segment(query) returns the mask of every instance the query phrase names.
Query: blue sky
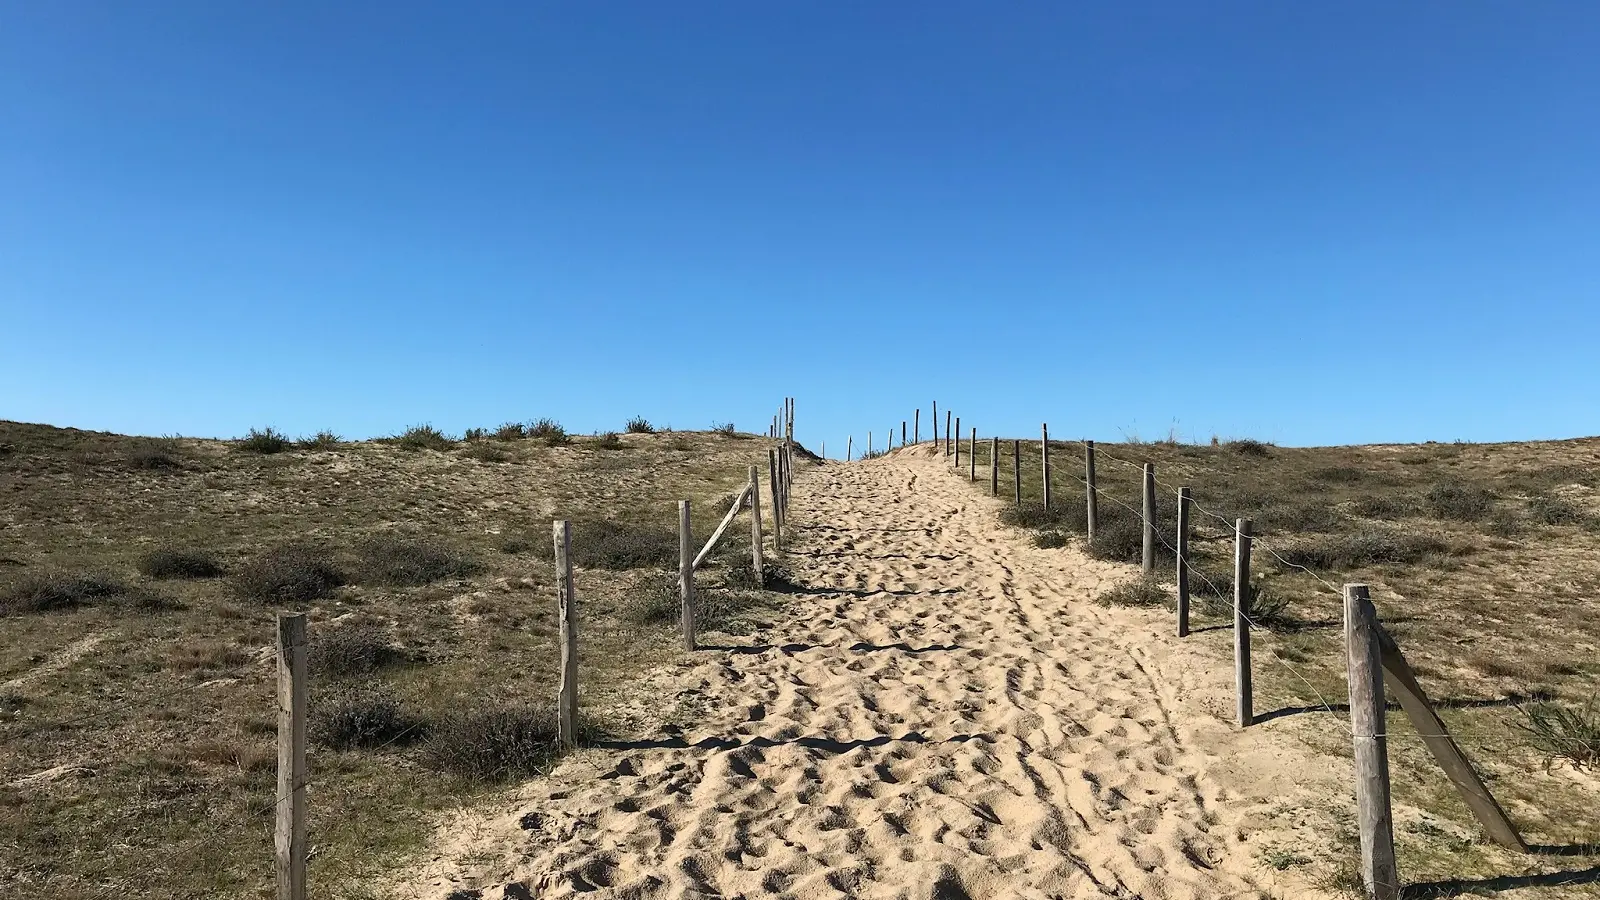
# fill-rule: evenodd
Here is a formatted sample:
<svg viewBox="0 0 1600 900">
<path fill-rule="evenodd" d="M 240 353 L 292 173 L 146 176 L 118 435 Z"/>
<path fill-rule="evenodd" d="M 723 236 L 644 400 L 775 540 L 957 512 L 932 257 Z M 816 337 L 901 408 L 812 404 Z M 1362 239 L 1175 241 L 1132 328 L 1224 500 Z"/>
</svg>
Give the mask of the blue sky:
<svg viewBox="0 0 1600 900">
<path fill-rule="evenodd" d="M 1600 5 L 1576 2 L 962 4 L 0 2 L 0 417 L 127 432 L 229 436 L 259 425 L 369 437 L 426 421 L 448 430 L 551 415 L 579 433 L 618 427 L 634 413 L 684 429 L 728 420 L 755 431 L 793 394 L 800 438 L 838 455 L 848 435 L 883 430 L 935 400 L 984 432 L 1028 436 L 1046 419 L 1060 437 L 1256 436 L 1288 444 L 1553 437 L 1600 433 L 1594 399 L 1600 375 Z"/>
</svg>

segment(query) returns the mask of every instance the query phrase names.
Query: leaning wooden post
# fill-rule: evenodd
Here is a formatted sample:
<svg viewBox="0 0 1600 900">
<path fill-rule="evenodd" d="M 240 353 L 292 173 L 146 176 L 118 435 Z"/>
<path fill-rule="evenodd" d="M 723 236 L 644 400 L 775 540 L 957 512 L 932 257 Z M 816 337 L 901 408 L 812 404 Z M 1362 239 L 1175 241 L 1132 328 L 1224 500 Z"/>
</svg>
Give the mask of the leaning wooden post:
<svg viewBox="0 0 1600 900">
<path fill-rule="evenodd" d="M 1044 508 L 1048 510 L 1051 504 L 1050 465 L 1048 427 L 1047 423 L 1043 423 L 1041 427 L 1042 434 L 1041 447 L 1042 477 L 1042 500 Z"/>
<path fill-rule="evenodd" d="M 783 550 L 783 514 L 778 499 L 778 477 L 776 449 L 769 449 L 769 489 L 772 500 L 772 511 L 774 534 L 774 551 L 781 554 Z"/>
<path fill-rule="evenodd" d="M 1088 542 L 1093 543 L 1096 533 L 1098 524 L 1095 455 L 1095 442 L 1091 440 L 1085 440 L 1085 449 L 1086 513 L 1087 530 L 1086 534 Z"/>
<path fill-rule="evenodd" d="M 976 460 L 976 428 L 972 426 L 969 447 L 969 482 L 975 482 Z"/>
<path fill-rule="evenodd" d="M 1249 727 L 1253 722 L 1253 697 L 1249 610 L 1251 606 L 1252 590 L 1250 583 L 1250 561 L 1252 541 L 1252 521 L 1240 518 L 1236 523 L 1236 545 L 1234 579 L 1234 637 L 1237 705 L 1237 717 L 1240 727 Z"/>
<path fill-rule="evenodd" d="M 1344 593 L 1350 710 L 1354 752 L 1362 876 L 1367 895 L 1375 900 L 1396 900 L 1400 894 L 1400 881 L 1393 844 L 1390 786 L 1386 744 L 1385 704 L 1376 613 L 1365 584 L 1345 584 Z"/>
<path fill-rule="evenodd" d="M 553 524 L 554 557 L 558 582 L 558 633 L 561 669 L 558 696 L 558 734 L 561 745 L 570 748 L 577 746 L 578 700 L 578 662 L 575 594 L 570 549 L 570 522 L 557 520 Z"/>
<path fill-rule="evenodd" d="M 278 613 L 277 620 L 278 729 L 278 780 L 275 830 L 277 893 L 279 900 L 306 900 L 308 847 L 307 836 L 306 746 L 308 689 L 306 655 L 306 616 L 302 613 Z"/>
<path fill-rule="evenodd" d="M 1177 586 L 1177 636 L 1184 637 L 1189 635 L 1190 593 L 1189 540 L 1190 522 L 1191 492 L 1189 487 L 1181 487 L 1178 492 L 1176 580 Z"/>
<path fill-rule="evenodd" d="M 1143 469 L 1143 572 L 1147 575 L 1153 574 L 1155 568 L 1156 520 L 1155 476 L 1153 463 L 1145 463 Z"/>
<path fill-rule="evenodd" d="M 759 481 L 759 467 L 752 465 L 748 471 L 750 489 L 751 521 L 752 565 L 758 588 L 764 588 L 763 536 Z"/>
<path fill-rule="evenodd" d="M 847 438 L 847 456 L 846 461 L 848 462 L 852 460 L 853 454 L 853 435 Z"/>
<path fill-rule="evenodd" d="M 951 440 L 953 433 L 951 429 L 952 416 L 951 411 L 947 409 L 946 423 L 944 445 L 944 455 L 950 456 L 952 442 Z M 956 426 L 959 427 L 959 420 L 956 420 Z"/>
<path fill-rule="evenodd" d="M 1022 484 L 1020 468 L 1020 440 L 1013 439 L 1014 493 L 1015 497 L 1014 501 L 1016 506 L 1020 507 L 1022 502 Z"/>
<path fill-rule="evenodd" d="M 920 444 L 920 407 L 914 410 L 913 440 L 912 443 L 916 444 Z"/>
<path fill-rule="evenodd" d="M 998 453 L 998 436 L 993 436 L 990 442 L 990 464 L 991 496 L 998 497 L 998 478 L 999 474 Z"/>
<path fill-rule="evenodd" d="M 681 604 L 680 619 L 685 649 L 692 651 L 696 649 L 696 628 L 694 608 L 693 560 L 695 551 L 693 537 L 691 531 L 691 513 L 689 500 L 680 500 L 678 504 L 679 510 L 680 552 L 680 598 Z"/>
</svg>

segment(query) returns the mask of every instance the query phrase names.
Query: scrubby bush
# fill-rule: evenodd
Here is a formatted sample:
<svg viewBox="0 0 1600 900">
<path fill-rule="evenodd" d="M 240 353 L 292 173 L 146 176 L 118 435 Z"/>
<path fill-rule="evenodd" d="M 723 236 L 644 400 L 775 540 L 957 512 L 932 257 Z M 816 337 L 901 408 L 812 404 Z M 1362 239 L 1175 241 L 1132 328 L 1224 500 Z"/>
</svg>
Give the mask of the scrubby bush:
<svg viewBox="0 0 1600 900">
<path fill-rule="evenodd" d="M 1067 533 L 1057 530 L 1038 531 L 1034 536 L 1033 542 L 1036 547 L 1043 549 L 1056 549 L 1066 547 L 1069 541 Z"/>
<path fill-rule="evenodd" d="M 570 442 L 570 437 L 563 426 L 554 420 L 547 418 L 542 418 L 532 423 L 527 432 L 529 438 L 539 440 L 549 446 L 561 446 Z"/>
<path fill-rule="evenodd" d="M 454 446 L 454 441 L 438 429 L 429 424 L 420 424 L 409 428 L 395 439 L 395 443 L 403 449 L 412 451 L 427 450 L 447 450 Z"/>
<path fill-rule="evenodd" d="M 297 442 L 299 447 L 306 450 L 329 450 L 336 449 L 342 441 L 341 437 L 332 431 L 324 429 L 309 437 L 303 437 Z"/>
<path fill-rule="evenodd" d="M 1279 553 L 1285 564 L 1315 569 L 1341 569 L 1381 563 L 1411 563 L 1428 556 L 1443 554 L 1449 551 L 1449 545 L 1438 536 L 1371 529 L 1349 534 L 1306 539 L 1286 545 Z"/>
<path fill-rule="evenodd" d="M 1525 522 L 1521 517 L 1511 510 L 1505 509 L 1497 509 L 1484 526 L 1484 530 L 1491 535 L 1502 538 L 1514 538 L 1520 536 L 1526 531 Z"/>
<path fill-rule="evenodd" d="M 0 594 L 0 614 L 14 614 L 65 610 L 87 605 L 92 601 L 122 596 L 130 590 L 125 584 L 109 576 L 94 574 L 47 574 L 27 578 Z"/>
<path fill-rule="evenodd" d="M 500 440 L 517 440 L 527 437 L 527 428 L 522 422 L 506 422 L 497 427 L 494 433 L 494 437 Z"/>
<path fill-rule="evenodd" d="M 681 602 L 677 576 L 654 573 L 639 581 L 630 592 L 625 608 L 625 617 L 635 625 L 660 625 L 677 621 L 681 613 Z"/>
<path fill-rule="evenodd" d="M 472 442 L 484 440 L 488 435 L 487 429 L 479 427 L 473 427 L 466 429 L 463 433 L 463 441 Z"/>
<path fill-rule="evenodd" d="M 1158 606 L 1167 602 L 1168 593 L 1157 578 L 1149 576 L 1126 580 L 1097 595 L 1094 602 L 1102 606 L 1122 606 L 1145 607 Z"/>
<path fill-rule="evenodd" d="M 1252 583 L 1245 593 L 1243 600 L 1245 618 L 1255 627 L 1275 631 L 1293 628 L 1300 623 L 1289 612 L 1288 598 L 1267 591 L 1259 584 Z M 1225 577 L 1226 587 L 1224 592 L 1222 583 L 1214 580 L 1214 586 L 1201 590 L 1192 590 L 1191 595 L 1201 612 L 1215 618 L 1232 619 L 1234 615 L 1234 579 L 1230 575 Z"/>
<path fill-rule="evenodd" d="M 1388 519 L 1395 519 L 1418 513 L 1420 506 L 1416 498 L 1407 495 L 1386 494 L 1366 496 L 1358 499 L 1353 503 L 1353 511 L 1358 515 L 1371 518 Z"/>
<path fill-rule="evenodd" d="M 1559 497 L 1547 495 L 1536 495 L 1528 501 L 1529 515 L 1537 522 L 1547 525 L 1579 525 L 1587 523 L 1591 517 L 1569 500 Z"/>
<path fill-rule="evenodd" d="M 320 628 L 314 632 L 308 646 L 308 663 L 315 673 L 339 676 L 364 675 L 404 661 L 406 655 L 392 644 L 384 628 L 371 622 L 337 627 Z"/>
<path fill-rule="evenodd" d="M 1258 533 L 1316 532 L 1321 533 L 1339 531 L 1347 521 L 1338 511 L 1325 503 L 1305 502 L 1286 502 L 1272 505 L 1255 515 L 1255 524 Z"/>
<path fill-rule="evenodd" d="M 1491 492 L 1481 487 L 1457 481 L 1446 481 L 1435 485 L 1427 492 L 1425 499 L 1431 511 L 1439 518 L 1461 521 L 1476 521 L 1487 517 L 1494 508 L 1495 497 Z"/>
<path fill-rule="evenodd" d="M 1521 710 L 1525 720 L 1516 726 L 1527 734 L 1532 745 L 1546 755 L 1546 770 L 1561 759 L 1567 760 L 1575 769 L 1592 768 L 1600 761 L 1600 694 L 1595 694 L 1581 707 L 1554 701 L 1543 702 Z"/>
<path fill-rule="evenodd" d="M 326 597 L 348 580 L 329 553 L 319 548 L 298 544 L 279 547 L 262 553 L 241 567 L 230 579 L 233 590 L 243 598 L 268 603 L 305 602 Z"/>
<path fill-rule="evenodd" d="M 430 732 L 425 758 L 434 767 L 479 781 L 500 781 L 511 777 L 537 774 L 547 769 L 561 753 L 555 713 L 552 709 L 523 706 L 509 706 L 500 708 L 454 714 L 436 723 Z"/>
<path fill-rule="evenodd" d="M 1251 439 L 1230 439 L 1222 444 L 1223 449 L 1243 456 L 1260 457 L 1270 457 L 1272 443 Z"/>
<path fill-rule="evenodd" d="M 423 723 L 406 712 L 399 700 L 386 690 L 369 688 L 339 692 L 313 705 L 309 726 L 309 737 L 318 744 L 339 751 L 362 748 L 369 749 L 411 742 L 423 736 Z"/>
<path fill-rule="evenodd" d="M 1351 466 L 1331 466 L 1317 469 L 1309 473 L 1312 479 L 1326 483 L 1341 484 L 1348 484 L 1360 482 L 1366 477 L 1366 473 L 1361 469 Z"/>
<path fill-rule="evenodd" d="M 418 586 L 447 578 L 469 576 L 481 570 L 476 562 L 440 544 L 428 540 L 392 535 L 381 535 L 366 539 L 357 548 L 359 577 L 361 581 L 396 586 Z"/>
<path fill-rule="evenodd" d="M 1124 562 L 1141 562 L 1143 557 L 1143 525 L 1140 517 L 1119 507 L 1102 505 L 1099 508 L 1099 520 L 1092 540 L 1088 542 L 1087 551 L 1093 557 L 1106 560 Z M 1166 561 L 1175 558 L 1170 547 L 1175 546 L 1174 535 L 1161 523 L 1158 516 L 1155 546 L 1155 556 L 1158 561 Z"/>
<path fill-rule="evenodd" d="M 181 455 L 175 441 L 157 440 L 155 441 L 141 441 L 128 451 L 127 460 L 129 466 L 135 469 L 150 471 L 167 471 L 181 468 Z"/>
<path fill-rule="evenodd" d="M 505 451 L 489 443 L 480 440 L 469 444 L 462 454 L 465 457 L 483 462 L 498 463 L 507 461 L 510 457 Z"/>
<path fill-rule="evenodd" d="M 213 554 L 205 551 L 189 550 L 161 549 L 146 554 L 139 560 L 138 569 L 142 574 L 155 579 L 200 579 L 220 577 L 224 571 Z"/>
<path fill-rule="evenodd" d="M 572 522 L 572 562 L 579 567 L 619 570 L 653 567 L 676 567 L 679 553 L 677 533 L 662 528 L 605 520 L 591 520 Z M 547 541 L 534 544 L 534 548 L 544 559 L 554 556 L 553 543 Z"/>
<path fill-rule="evenodd" d="M 638 433 L 645 434 L 654 433 L 655 429 L 650 422 L 641 416 L 636 416 L 629 419 L 626 423 L 626 431 L 629 433 Z"/>
<path fill-rule="evenodd" d="M 608 431 L 597 436 L 594 445 L 597 449 L 608 450 L 621 449 L 625 446 L 616 433 Z"/>
<path fill-rule="evenodd" d="M 270 427 L 259 430 L 252 428 L 245 438 L 239 440 L 236 449 L 245 452 L 251 452 L 265 455 L 279 453 L 291 449 L 293 445 L 289 438 Z"/>
<path fill-rule="evenodd" d="M 714 433 L 730 437 L 736 436 L 735 424 L 729 422 L 727 423 L 713 423 L 710 430 Z"/>
<path fill-rule="evenodd" d="M 1068 530 L 1082 533 L 1087 527 L 1086 511 L 1081 504 L 1054 503 L 1047 509 L 1041 501 L 1025 500 L 1022 504 L 1007 506 L 1000 511 L 1000 519 L 1003 524 L 1021 528 Z"/>
</svg>

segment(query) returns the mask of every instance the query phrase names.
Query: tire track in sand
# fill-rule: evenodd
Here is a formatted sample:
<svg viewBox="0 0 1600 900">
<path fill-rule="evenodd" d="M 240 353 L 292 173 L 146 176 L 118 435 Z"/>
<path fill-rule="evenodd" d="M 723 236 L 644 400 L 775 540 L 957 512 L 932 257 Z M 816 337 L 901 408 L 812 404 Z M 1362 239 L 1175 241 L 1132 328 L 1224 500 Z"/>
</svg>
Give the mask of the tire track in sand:
<svg viewBox="0 0 1600 900">
<path fill-rule="evenodd" d="M 1202 714 L 1173 702 L 1120 613 L 1087 602 L 1129 569 L 1066 551 L 1035 551 L 995 523 L 993 504 L 917 448 L 875 461 L 808 469 L 793 491 L 796 534 L 788 560 L 808 589 L 781 642 L 697 653 L 651 680 L 654 697 L 694 695 L 711 712 L 687 734 L 583 751 L 496 812 L 473 811 L 442 829 L 433 861 L 404 877 L 404 896 L 672 898 L 694 896 L 828 898 L 1098 897 L 1193 898 L 1266 896 L 1243 841 L 1242 823 L 1206 770 L 1209 757 L 1184 736 Z"/>
</svg>

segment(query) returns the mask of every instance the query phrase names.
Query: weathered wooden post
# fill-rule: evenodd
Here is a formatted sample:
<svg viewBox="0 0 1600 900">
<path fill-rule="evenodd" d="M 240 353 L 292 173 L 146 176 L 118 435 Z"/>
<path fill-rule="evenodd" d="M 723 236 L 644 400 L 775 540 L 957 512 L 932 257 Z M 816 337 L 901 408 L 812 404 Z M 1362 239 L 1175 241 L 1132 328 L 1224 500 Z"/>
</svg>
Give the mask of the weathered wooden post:
<svg viewBox="0 0 1600 900">
<path fill-rule="evenodd" d="M 302 613 L 278 613 L 277 623 L 278 729 L 278 778 L 275 834 L 277 893 L 279 900 L 307 900 L 306 878 L 308 853 L 307 832 L 306 747 L 308 691 L 306 656 L 306 616 Z"/>
<path fill-rule="evenodd" d="M 1250 584 L 1250 561 L 1252 541 L 1252 521 L 1240 518 L 1236 523 L 1236 538 L 1234 600 L 1234 636 L 1237 704 L 1237 716 L 1240 727 L 1249 727 L 1253 722 L 1253 697 L 1249 611 L 1253 592 Z"/>
<path fill-rule="evenodd" d="M 960 464 L 960 445 L 959 440 L 960 422 L 960 418 L 956 416 L 955 420 L 954 459 L 953 464 L 955 469 L 959 472 Z"/>
<path fill-rule="evenodd" d="M 679 500 L 680 556 L 680 599 L 681 603 L 680 618 L 685 649 L 691 651 L 697 648 L 694 603 L 693 560 L 695 551 L 691 529 L 690 500 Z"/>
<path fill-rule="evenodd" d="M 758 588 L 764 588 L 763 536 L 759 481 L 759 467 L 752 465 L 749 469 L 749 482 L 751 514 L 752 565 Z"/>
<path fill-rule="evenodd" d="M 976 428 L 972 426 L 969 447 L 969 482 L 975 482 L 976 460 Z"/>
<path fill-rule="evenodd" d="M 1350 710 L 1355 766 L 1362 877 L 1367 894 L 1376 900 L 1396 900 L 1400 895 L 1400 879 L 1394 851 L 1389 774 L 1387 757 L 1384 689 L 1376 613 L 1365 584 L 1345 584 L 1344 591 Z"/>
<path fill-rule="evenodd" d="M 777 455 L 775 449 L 769 449 L 769 493 L 772 500 L 772 511 L 774 534 L 774 551 L 780 554 L 783 552 L 783 512 L 778 501 L 778 474 Z"/>
<path fill-rule="evenodd" d="M 920 444 L 920 408 L 914 409 L 913 439 L 912 444 Z"/>
<path fill-rule="evenodd" d="M 852 460 L 853 456 L 853 435 L 847 438 L 847 454 L 846 461 L 848 462 Z"/>
<path fill-rule="evenodd" d="M 907 442 L 907 422 L 902 419 L 901 428 L 901 445 L 903 449 L 906 446 Z"/>
<path fill-rule="evenodd" d="M 1087 540 L 1092 543 L 1095 537 L 1098 525 L 1097 506 L 1097 495 L 1095 457 L 1095 442 L 1091 440 L 1085 440 L 1085 458 L 1086 502 Z"/>
<path fill-rule="evenodd" d="M 1155 568 L 1156 520 L 1155 476 L 1153 463 L 1145 463 L 1143 469 L 1143 571 L 1145 575 L 1153 575 Z"/>
<path fill-rule="evenodd" d="M 1186 637 L 1189 633 L 1190 582 L 1189 549 L 1191 491 L 1189 487 L 1181 487 L 1178 492 L 1176 581 L 1177 585 L 1177 633 L 1179 637 Z"/>
<path fill-rule="evenodd" d="M 1044 508 L 1048 510 L 1051 505 L 1050 462 L 1048 428 L 1047 423 L 1043 423 L 1041 427 L 1042 434 L 1041 447 L 1042 477 L 1042 500 Z"/>
<path fill-rule="evenodd" d="M 990 442 L 990 466 L 991 496 L 998 497 L 998 476 L 999 472 L 998 461 L 998 436 L 993 436 Z"/>
<path fill-rule="evenodd" d="M 1020 507 L 1022 502 L 1022 484 L 1020 466 L 1020 441 L 1014 438 L 1013 446 L 1014 490 L 1014 502 L 1016 506 Z"/>
<path fill-rule="evenodd" d="M 558 735 L 561 745 L 569 748 L 577 746 L 578 708 L 578 663 L 575 591 L 570 553 L 571 539 L 569 521 L 558 520 L 553 523 L 554 558 L 558 583 L 558 634 L 561 667 L 558 695 Z"/>
<path fill-rule="evenodd" d="M 952 416 L 951 411 L 947 409 L 945 436 L 944 445 L 944 453 L 947 457 L 951 455 L 952 437 L 953 433 L 951 429 Z M 957 428 L 960 420 L 956 420 Z"/>
</svg>

